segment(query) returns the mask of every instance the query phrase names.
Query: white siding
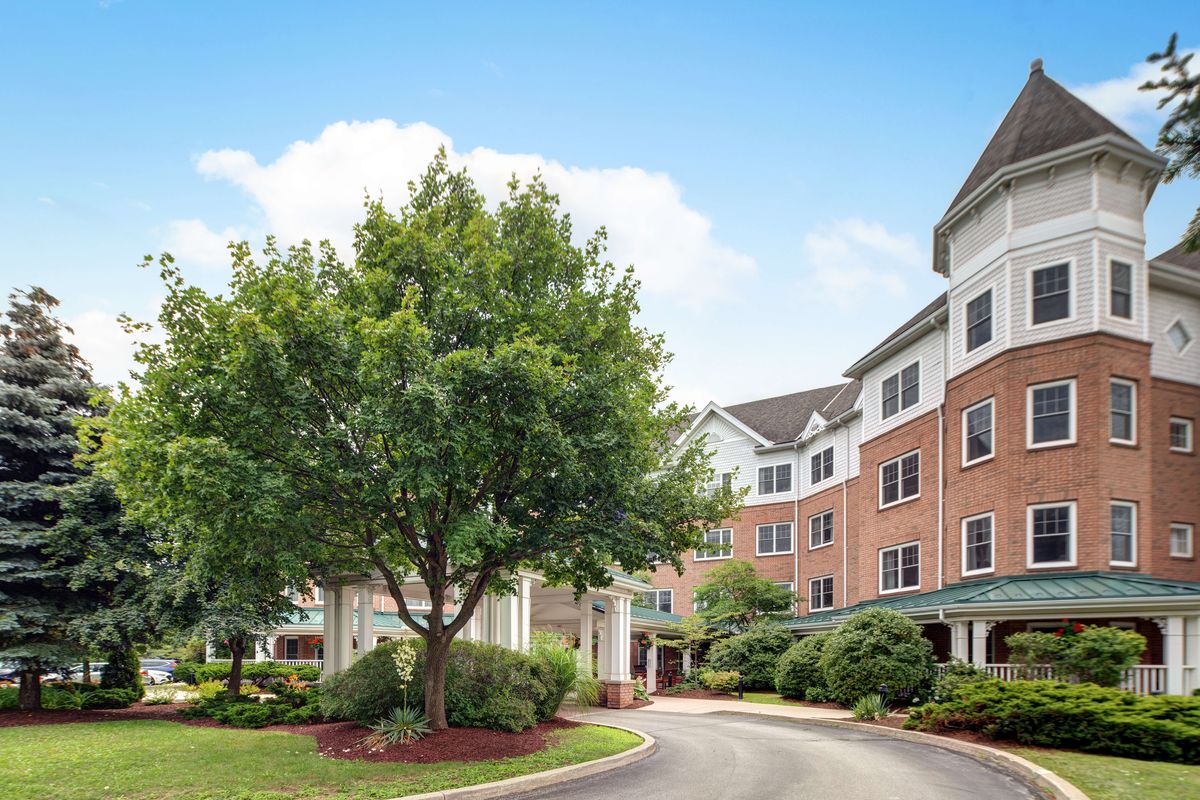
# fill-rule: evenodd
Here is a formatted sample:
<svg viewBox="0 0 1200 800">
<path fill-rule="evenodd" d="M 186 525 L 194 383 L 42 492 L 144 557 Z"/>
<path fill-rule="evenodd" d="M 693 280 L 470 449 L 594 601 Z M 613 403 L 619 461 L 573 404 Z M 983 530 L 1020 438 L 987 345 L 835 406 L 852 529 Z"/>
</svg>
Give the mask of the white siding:
<svg viewBox="0 0 1200 800">
<path fill-rule="evenodd" d="M 801 485 L 803 497 L 818 493 L 838 484 L 847 476 L 847 451 L 845 430 L 839 427 L 822 431 L 809 438 L 805 444 L 801 458 L 802 480 Z M 816 484 L 811 484 L 811 457 L 833 446 L 833 472 L 831 477 Z"/>
<path fill-rule="evenodd" d="M 863 418 L 861 414 L 847 425 L 850 453 L 848 461 L 848 473 L 847 478 L 853 478 L 859 475 L 860 469 L 860 446 L 863 439 Z"/>
<path fill-rule="evenodd" d="M 1018 180 L 1013 190 L 1013 227 L 1018 228 L 1042 223 L 1055 218 L 1086 210 L 1092 207 L 1092 181 L 1088 163 L 1084 160 L 1071 165 L 1057 168 L 1051 178 L 1049 169 Z"/>
<path fill-rule="evenodd" d="M 936 408 L 941 402 L 944 394 L 943 347 L 945 331 L 931 328 L 930 332 L 880 364 L 867 371 L 863 378 L 863 440 L 870 440 Z M 881 390 L 883 379 L 920 360 L 920 399 L 917 404 L 886 419 L 882 418 Z"/>
<path fill-rule="evenodd" d="M 1110 160 L 1105 162 L 1098 174 L 1098 203 L 1100 210 L 1110 212 L 1131 219 L 1142 220 L 1144 211 L 1144 197 L 1141 187 L 1141 169 L 1130 168 L 1125 176 L 1121 178 L 1121 168 L 1119 164 Z"/>
<path fill-rule="evenodd" d="M 1152 344 L 1151 361 L 1151 375 L 1200 386 L 1200 299 L 1153 286 L 1149 293 L 1149 325 Z M 1181 320 L 1193 338 L 1193 343 L 1180 355 L 1167 337 L 1166 330 L 1177 320 Z"/>
<path fill-rule="evenodd" d="M 797 475 L 794 451 L 790 450 L 764 454 L 756 453 L 757 442 L 714 413 L 697 429 L 694 435 L 710 433 L 707 442 L 711 456 L 711 466 L 717 476 L 725 472 L 735 472 L 731 485 L 735 491 L 750 486 L 750 492 L 745 499 L 745 505 L 754 505 L 790 501 L 794 499 L 798 480 L 803 487 L 806 474 Z M 758 495 L 757 468 L 781 463 L 791 464 L 793 468 L 792 491 L 763 495 Z"/>
<path fill-rule="evenodd" d="M 1145 340 L 1147 306 L 1147 274 L 1143 251 L 1129 245 L 1103 238 L 1096 243 L 1099 256 L 1097 274 L 1098 329 L 1139 340 Z M 1110 294 L 1111 272 L 1110 263 L 1114 260 L 1132 265 L 1132 320 L 1110 316 Z"/>
<path fill-rule="evenodd" d="M 1095 331 L 1096 322 L 1094 318 L 1096 297 L 1093 270 L 1093 247 L 1091 239 L 1014 256 L 1011 261 L 1009 291 L 1011 313 L 1009 315 L 1009 342 L 1012 347 L 1025 346 Z M 1069 261 L 1071 264 L 1071 290 L 1072 318 L 1030 328 L 1030 310 L 1031 272 L 1036 269 Z"/>
<path fill-rule="evenodd" d="M 950 364 L 950 376 L 963 373 L 1005 349 L 1009 314 L 1008 289 L 1005 279 L 1007 262 L 1002 261 L 975 276 L 968 282 L 952 287 L 949 294 Z M 966 317 L 968 304 L 990 288 L 992 292 L 992 340 L 968 353 L 966 349 Z"/>
<path fill-rule="evenodd" d="M 951 271 L 957 270 L 986 247 L 1004 235 L 1006 231 L 1006 200 L 1000 192 L 994 192 L 979 207 L 979 215 L 969 214 L 952 229 L 951 236 Z"/>
</svg>

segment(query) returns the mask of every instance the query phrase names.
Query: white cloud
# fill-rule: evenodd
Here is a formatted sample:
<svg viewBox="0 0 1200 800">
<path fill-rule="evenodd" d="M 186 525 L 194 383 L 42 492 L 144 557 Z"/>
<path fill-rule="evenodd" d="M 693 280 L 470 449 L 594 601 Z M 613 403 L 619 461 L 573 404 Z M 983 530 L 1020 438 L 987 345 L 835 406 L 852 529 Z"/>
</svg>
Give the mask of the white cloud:
<svg viewBox="0 0 1200 800">
<path fill-rule="evenodd" d="M 38 196 L 38 202 L 43 204 L 52 206 L 56 205 L 56 201 L 52 198 L 47 196 Z"/>
<path fill-rule="evenodd" d="M 506 184 L 513 173 L 523 180 L 540 171 L 550 189 L 560 195 L 564 210 L 570 213 L 580 240 L 603 224 L 609 233 L 609 255 L 617 266 L 633 263 L 646 291 L 669 296 L 693 308 L 732 292 L 757 269 L 754 259 L 715 240 L 710 219 L 684 202 L 681 189 L 664 173 L 653 173 L 634 167 L 604 169 L 569 166 L 532 154 L 503 153 L 482 147 L 463 153 L 456 151 L 448 134 L 420 121 L 403 127 L 385 120 L 331 123 L 315 140 L 293 142 L 276 161 L 263 165 L 249 152 L 230 149 L 205 152 L 196 160 L 196 168 L 206 179 L 227 181 L 243 189 L 261 209 L 268 228 L 285 243 L 329 238 L 345 257 L 352 253 L 352 226 L 361 219 L 364 192 L 383 196 L 390 207 L 400 206 L 408 197 L 407 183 L 420 175 L 440 145 L 446 148 L 452 167 L 466 167 L 480 188 L 493 204 L 506 194 Z M 196 219 L 173 222 L 199 246 L 229 237 L 214 233 Z"/>
<path fill-rule="evenodd" d="M 64 321 L 73 331 L 71 339 L 83 356 L 92 366 L 93 378 L 99 383 L 115 386 L 118 381 L 131 382 L 130 371 L 137 367 L 133 357 L 138 341 L 162 341 L 160 337 L 152 331 L 148 333 L 139 333 L 136 337 L 125 333 L 115 315 L 104 310 L 92 309 L 68 318 Z"/>
<path fill-rule="evenodd" d="M 816 300 L 832 303 L 842 310 L 861 307 L 865 297 L 878 292 L 891 297 L 905 297 L 908 291 L 904 275 L 921 266 L 926 256 L 910 234 L 891 234 L 882 224 L 855 218 L 847 218 L 816 228 L 805 236 L 802 248 L 807 280 L 806 287 L 816 289 Z"/>
<path fill-rule="evenodd" d="M 1157 103 L 1163 95 L 1162 91 L 1147 92 L 1139 91 L 1138 87 L 1148 81 L 1156 80 L 1163 76 L 1160 65 L 1140 62 L 1131 67 L 1125 76 L 1070 88 L 1073 93 L 1096 110 L 1130 133 L 1141 135 L 1155 133 L 1165 118 L 1166 110 L 1157 110 Z M 1181 54 L 1196 53 L 1200 50 L 1184 50 Z"/>
<path fill-rule="evenodd" d="M 230 264 L 230 259 L 227 245 L 232 240 L 240 240 L 247 237 L 237 229 L 229 226 L 219 233 L 213 231 L 201 220 L 197 219 L 173 220 L 170 224 L 162 246 L 181 262 L 207 267 L 220 267 Z"/>
</svg>

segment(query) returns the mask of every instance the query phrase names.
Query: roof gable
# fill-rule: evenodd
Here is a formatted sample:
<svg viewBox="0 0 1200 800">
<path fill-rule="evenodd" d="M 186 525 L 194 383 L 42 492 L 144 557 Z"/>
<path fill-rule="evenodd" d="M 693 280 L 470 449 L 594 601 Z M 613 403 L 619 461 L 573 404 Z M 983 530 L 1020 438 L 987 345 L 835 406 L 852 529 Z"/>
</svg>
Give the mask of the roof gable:
<svg viewBox="0 0 1200 800">
<path fill-rule="evenodd" d="M 1200 250 L 1193 252 L 1186 252 L 1182 241 L 1150 261 L 1158 262 L 1200 273 Z"/>
</svg>

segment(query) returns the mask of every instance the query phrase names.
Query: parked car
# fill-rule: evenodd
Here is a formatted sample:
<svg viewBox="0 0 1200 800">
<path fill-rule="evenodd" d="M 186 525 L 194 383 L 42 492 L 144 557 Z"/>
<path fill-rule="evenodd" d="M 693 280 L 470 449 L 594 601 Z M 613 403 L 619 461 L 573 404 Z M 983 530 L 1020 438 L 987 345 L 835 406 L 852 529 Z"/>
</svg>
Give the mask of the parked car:
<svg viewBox="0 0 1200 800">
<path fill-rule="evenodd" d="M 106 665 L 106 662 L 89 662 L 90 682 L 97 683 L 101 680 L 103 669 Z M 68 669 L 65 673 L 66 679 L 74 681 L 84 681 L 83 664 L 75 664 Z"/>
<path fill-rule="evenodd" d="M 177 659 L 157 658 L 146 658 L 140 660 L 140 669 L 144 670 L 153 669 L 163 671 L 168 673 L 172 673 L 177 663 Z"/>
<path fill-rule="evenodd" d="M 141 674 L 142 680 L 145 685 L 155 685 L 169 683 L 173 681 L 173 677 L 171 673 L 161 669 L 142 669 Z"/>
</svg>

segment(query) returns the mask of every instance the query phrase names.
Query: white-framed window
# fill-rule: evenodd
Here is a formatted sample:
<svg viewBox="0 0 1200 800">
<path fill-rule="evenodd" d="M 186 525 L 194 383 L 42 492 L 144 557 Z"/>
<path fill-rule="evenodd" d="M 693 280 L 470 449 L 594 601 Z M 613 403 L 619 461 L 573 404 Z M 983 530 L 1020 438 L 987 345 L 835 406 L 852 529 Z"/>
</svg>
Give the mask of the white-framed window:
<svg viewBox="0 0 1200 800">
<path fill-rule="evenodd" d="M 1133 285 L 1133 269 L 1132 264 L 1111 260 L 1109 265 L 1110 281 L 1110 295 L 1109 314 L 1113 317 L 1127 319 L 1132 319 L 1133 313 L 1133 301 L 1132 297 Z"/>
<path fill-rule="evenodd" d="M 648 607 L 661 612 L 673 613 L 673 590 L 669 588 L 662 588 L 644 591 L 642 594 L 642 600 Z"/>
<path fill-rule="evenodd" d="M 920 496 L 920 451 L 916 450 L 882 463 L 879 469 L 880 493 L 880 508 L 897 504 Z"/>
<path fill-rule="evenodd" d="M 1137 387 L 1135 383 L 1124 379 L 1112 378 L 1110 382 L 1110 393 L 1109 438 L 1110 442 L 1122 444 L 1136 444 L 1136 413 Z"/>
<path fill-rule="evenodd" d="M 1076 502 L 1064 502 L 1029 505 L 1027 511 L 1027 567 L 1034 568 L 1076 566 Z"/>
<path fill-rule="evenodd" d="M 918 361 L 887 377 L 882 381 L 881 412 L 882 419 L 886 419 L 900 412 L 918 404 L 920 400 L 920 362 Z"/>
<path fill-rule="evenodd" d="M 1194 525 L 1186 523 L 1170 523 L 1170 556 L 1177 558 L 1191 558 L 1193 554 Z"/>
<path fill-rule="evenodd" d="M 1110 505 L 1110 564 L 1117 566 L 1136 566 L 1137 507 L 1133 502 L 1113 501 Z"/>
<path fill-rule="evenodd" d="M 1029 386 L 1027 390 L 1027 447 L 1031 449 L 1075 443 L 1076 437 L 1076 381 L 1071 379 Z"/>
<path fill-rule="evenodd" d="M 1046 266 L 1030 271 L 1030 327 L 1071 319 L 1072 307 L 1070 280 L 1071 266 L 1069 262 Z"/>
<path fill-rule="evenodd" d="M 288 636 L 284 638 L 284 653 L 283 658 L 287 660 L 295 660 L 299 659 L 299 638 L 295 636 Z M 273 652 L 271 657 L 274 657 Z"/>
<path fill-rule="evenodd" d="M 721 489 L 730 490 L 732 485 L 732 472 L 723 472 L 715 474 L 713 480 L 706 484 L 705 491 L 706 495 L 710 497 L 715 496 Z"/>
<path fill-rule="evenodd" d="M 992 290 L 988 289 L 968 302 L 966 307 L 965 330 L 965 346 L 968 353 L 990 342 L 993 338 L 992 327 Z"/>
<path fill-rule="evenodd" d="M 993 572 L 995 567 L 995 546 L 994 513 L 989 512 L 963 518 L 962 523 L 962 575 L 966 576 Z"/>
<path fill-rule="evenodd" d="M 811 456 L 810 463 L 811 467 L 810 474 L 810 484 L 815 485 L 833 476 L 834 448 L 831 446 Z"/>
<path fill-rule="evenodd" d="M 777 581 L 772 583 L 773 584 L 788 591 L 794 591 L 794 586 L 792 581 Z"/>
<path fill-rule="evenodd" d="M 809 517 L 810 529 L 810 540 L 809 549 L 816 549 L 832 544 L 834 537 L 834 513 L 832 509 Z"/>
<path fill-rule="evenodd" d="M 777 523 L 758 525 L 756 529 L 756 555 L 760 556 L 784 554 L 793 552 L 792 522 Z"/>
<path fill-rule="evenodd" d="M 963 449 L 962 462 L 964 466 L 991 459 L 994 455 L 994 398 L 989 398 L 962 410 L 962 423 Z"/>
<path fill-rule="evenodd" d="M 770 466 L 758 468 L 758 494 L 762 495 L 791 492 L 792 466 L 789 462 Z"/>
<path fill-rule="evenodd" d="M 1189 453 L 1193 452 L 1194 446 L 1193 429 L 1193 420 L 1177 417 L 1170 417 L 1169 447 L 1172 452 Z"/>
<path fill-rule="evenodd" d="M 323 588 L 319 586 L 315 586 L 313 589 L 313 602 L 317 605 L 323 605 L 324 599 L 324 592 Z"/>
<path fill-rule="evenodd" d="M 1193 336 L 1181 319 L 1176 319 L 1166 330 L 1167 336 L 1177 353 L 1181 355 L 1188 349 L 1193 340 Z"/>
<path fill-rule="evenodd" d="M 916 589 L 920 587 L 920 564 L 919 541 L 903 544 L 879 550 L 880 568 L 880 592 L 885 593 Z"/>
<path fill-rule="evenodd" d="M 707 531 L 704 536 L 704 547 L 695 551 L 694 560 L 699 561 L 710 560 L 727 559 L 732 557 L 732 544 L 733 532 L 731 528 L 722 528 Z"/>
<path fill-rule="evenodd" d="M 828 575 L 810 579 L 809 584 L 808 603 L 810 611 L 832 608 L 834 604 L 834 596 L 833 575 Z"/>
</svg>

